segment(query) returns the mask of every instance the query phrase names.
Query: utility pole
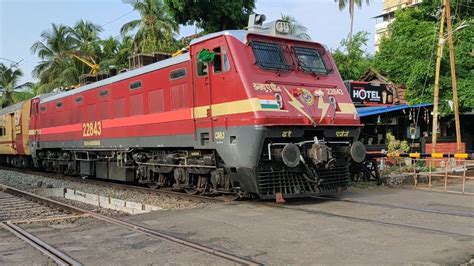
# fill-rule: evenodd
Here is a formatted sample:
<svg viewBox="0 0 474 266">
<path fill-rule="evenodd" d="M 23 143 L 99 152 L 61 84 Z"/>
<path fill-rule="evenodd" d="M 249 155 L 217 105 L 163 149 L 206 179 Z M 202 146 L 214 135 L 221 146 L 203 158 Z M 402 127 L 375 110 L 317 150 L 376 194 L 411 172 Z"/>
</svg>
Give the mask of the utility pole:
<svg viewBox="0 0 474 266">
<path fill-rule="evenodd" d="M 456 132 L 457 152 L 461 152 L 461 135 L 460 128 L 459 111 L 458 104 L 457 87 L 455 67 L 454 49 L 453 44 L 453 36 L 451 16 L 450 9 L 450 0 L 445 0 L 445 5 L 447 25 L 447 30 L 449 43 L 450 57 L 450 66 L 452 82 L 453 92 L 453 100 L 454 110 L 455 122 Z"/>
<path fill-rule="evenodd" d="M 444 42 L 443 34 L 444 34 L 445 7 L 443 5 L 441 12 L 440 31 L 439 29 L 438 41 L 436 65 L 435 81 L 434 94 L 433 118 L 432 135 L 432 153 L 436 152 L 437 137 L 438 121 L 439 114 L 438 113 L 439 93 L 439 89 L 440 69 L 442 56 L 443 52 Z"/>
</svg>

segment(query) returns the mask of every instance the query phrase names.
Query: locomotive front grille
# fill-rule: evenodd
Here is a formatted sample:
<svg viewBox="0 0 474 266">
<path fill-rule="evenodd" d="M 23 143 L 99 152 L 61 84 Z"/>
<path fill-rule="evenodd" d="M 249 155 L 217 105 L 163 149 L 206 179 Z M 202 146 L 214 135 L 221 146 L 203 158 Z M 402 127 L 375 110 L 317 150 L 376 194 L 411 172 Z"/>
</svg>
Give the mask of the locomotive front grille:
<svg viewBox="0 0 474 266">
<path fill-rule="evenodd" d="M 259 171 L 258 176 L 259 195 L 264 198 L 272 198 L 277 193 L 281 193 L 287 197 L 304 195 L 309 196 L 314 196 L 322 193 L 326 191 L 332 191 L 336 190 L 340 187 L 347 187 L 349 179 L 349 171 L 348 167 L 345 166 L 341 167 L 337 167 L 329 169 L 316 169 L 318 176 L 324 180 L 318 187 L 312 182 L 308 181 L 303 175 L 303 172 L 291 171 L 285 169 L 276 171 Z"/>
</svg>

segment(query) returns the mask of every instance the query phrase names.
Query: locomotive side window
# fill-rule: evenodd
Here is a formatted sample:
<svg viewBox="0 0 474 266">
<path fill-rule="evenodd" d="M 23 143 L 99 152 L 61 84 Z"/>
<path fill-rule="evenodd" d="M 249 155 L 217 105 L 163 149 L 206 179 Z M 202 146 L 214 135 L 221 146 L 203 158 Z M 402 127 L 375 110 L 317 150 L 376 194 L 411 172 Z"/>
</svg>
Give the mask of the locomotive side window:
<svg viewBox="0 0 474 266">
<path fill-rule="evenodd" d="M 207 64 L 203 63 L 198 60 L 197 63 L 197 72 L 198 76 L 206 76 L 208 73 L 208 69 L 206 68 L 208 68 Z"/>
<path fill-rule="evenodd" d="M 80 96 L 76 98 L 75 101 L 77 103 L 81 103 L 83 101 L 83 97 L 81 96 Z"/>
<path fill-rule="evenodd" d="M 180 79 L 186 76 L 186 69 L 182 68 L 180 69 L 174 70 L 170 72 L 170 79 L 173 80 Z"/>
<path fill-rule="evenodd" d="M 251 41 L 250 45 L 254 53 L 257 65 L 261 68 L 267 70 L 289 70 L 290 66 L 287 61 L 279 44 L 262 42 L 256 41 Z"/>
<path fill-rule="evenodd" d="M 142 81 L 135 81 L 131 83 L 130 82 L 129 88 L 133 90 L 136 89 L 140 89 L 142 85 L 141 82 Z"/>
<path fill-rule="evenodd" d="M 218 47 L 214 49 L 213 50 L 214 54 L 215 54 L 213 62 L 213 68 L 214 68 L 213 72 L 216 73 L 220 73 L 222 72 L 221 49 L 222 48 Z"/>
<path fill-rule="evenodd" d="M 226 72 L 230 70 L 230 63 L 227 52 L 226 51 L 225 47 L 223 47 L 222 46 L 221 51 L 223 62 L 223 71 Z"/>
<path fill-rule="evenodd" d="M 99 92 L 99 95 L 102 97 L 106 97 L 108 94 L 108 90 L 104 90 L 106 89 L 102 90 Z"/>
<path fill-rule="evenodd" d="M 327 74 L 328 70 L 325 65 L 318 51 L 312 48 L 297 47 L 293 47 L 294 50 L 296 54 L 298 62 L 302 70 L 306 72 L 322 74 Z"/>
</svg>

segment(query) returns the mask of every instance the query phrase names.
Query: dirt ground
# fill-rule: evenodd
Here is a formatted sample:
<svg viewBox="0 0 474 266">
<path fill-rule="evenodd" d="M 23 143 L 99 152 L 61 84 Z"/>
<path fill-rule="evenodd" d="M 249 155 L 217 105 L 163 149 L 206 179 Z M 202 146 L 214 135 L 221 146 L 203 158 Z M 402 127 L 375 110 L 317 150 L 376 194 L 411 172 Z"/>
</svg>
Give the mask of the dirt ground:
<svg viewBox="0 0 474 266">
<path fill-rule="evenodd" d="M 353 189 L 343 195 L 341 199 L 386 204 L 382 206 L 359 203 L 316 199 L 290 202 L 277 209 L 269 202 L 236 202 L 211 205 L 193 209 L 160 211 L 122 218 L 165 232 L 224 251 L 250 258 L 265 264 L 354 264 L 421 263 L 458 264 L 468 262 L 474 254 L 474 197 L 470 196 L 404 189 L 371 188 Z M 21 225 L 50 244 L 59 248 L 79 261 L 87 265 L 201 264 L 233 264 L 222 259 L 164 240 L 148 236 L 92 219 L 81 219 L 76 222 L 56 225 Z M 0 264 L 45 263 L 45 259 L 4 230 L 0 228 Z"/>
</svg>

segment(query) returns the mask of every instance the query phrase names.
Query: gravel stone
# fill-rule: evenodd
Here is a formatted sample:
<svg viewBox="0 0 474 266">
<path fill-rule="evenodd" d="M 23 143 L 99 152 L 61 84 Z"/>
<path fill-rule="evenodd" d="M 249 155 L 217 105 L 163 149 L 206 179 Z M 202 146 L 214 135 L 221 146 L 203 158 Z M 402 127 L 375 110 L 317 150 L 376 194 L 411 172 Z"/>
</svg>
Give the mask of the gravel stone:
<svg viewBox="0 0 474 266">
<path fill-rule="evenodd" d="M 0 169 L 0 184 L 2 184 L 24 190 L 44 196 L 48 196 L 44 188 L 39 188 L 46 184 L 46 188 L 67 188 L 89 193 L 145 204 L 160 207 L 166 210 L 186 209 L 202 207 L 215 203 L 204 202 L 195 200 L 179 198 L 169 195 L 160 195 L 156 194 L 111 187 L 107 187 L 107 184 L 102 185 L 94 184 L 90 184 L 78 177 L 77 180 L 66 180 L 58 178 L 27 174 L 8 170 Z M 74 202 L 74 205 L 82 207 L 89 206 L 93 206 L 88 208 L 97 211 L 99 208 L 102 211 L 107 210 L 98 207 L 61 198 L 62 199 L 55 198 L 68 203 Z M 120 213 L 113 210 L 114 214 Z"/>
</svg>

